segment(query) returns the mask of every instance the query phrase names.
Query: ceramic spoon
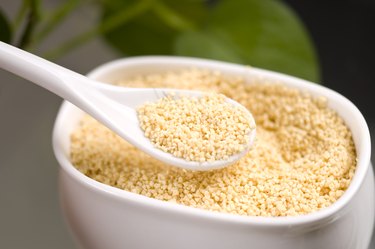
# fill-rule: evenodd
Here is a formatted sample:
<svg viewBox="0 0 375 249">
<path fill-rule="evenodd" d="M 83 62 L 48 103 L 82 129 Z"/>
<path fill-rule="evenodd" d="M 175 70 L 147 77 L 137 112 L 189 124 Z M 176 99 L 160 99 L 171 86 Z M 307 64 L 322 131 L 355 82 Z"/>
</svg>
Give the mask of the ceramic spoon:
<svg viewBox="0 0 375 249">
<path fill-rule="evenodd" d="M 168 91 L 187 96 L 201 96 L 202 92 L 168 89 L 143 88 L 134 89 L 112 86 L 94 81 L 82 75 L 27 52 L 2 42 L 0 42 L 0 67 L 26 79 L 54 93 L 75 105 L 96 119 L 133 145 L 153 157 L 168 164 L 187 169 L 196 170 L 207 170 L 221 168 L 231 164 L 244 156 L 254 140 L 255 136 L 255 129 L 249 135 L 249 144 L 248 149 L 230 157 L 226 160 L 221 160 L 210 162 L 199 162 L 189 161 L 176 157 L 157 148 L 144 135 L 144 133 L 140 127 L 137 116 L 136 107 L 146 102 L 154 102 L 167 95 Z M 230 99 L 225 100 L 235 106 L 241 106 L 240 104 Z"/>
</svg>

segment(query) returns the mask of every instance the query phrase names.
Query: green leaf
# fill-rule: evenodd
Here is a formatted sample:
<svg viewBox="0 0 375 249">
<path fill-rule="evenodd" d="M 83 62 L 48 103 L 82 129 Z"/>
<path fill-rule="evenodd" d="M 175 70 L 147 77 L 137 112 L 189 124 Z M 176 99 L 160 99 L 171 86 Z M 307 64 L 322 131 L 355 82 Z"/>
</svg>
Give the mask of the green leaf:
<svg viewBox="0 0 375 249">
<path fill-rule="evenodd" d="M 179 55 L 205 57 L 206 58 L 218 59 L 247 64 L 293 75 L 313 81 L 317 82 L 319 79 L 319 70 L 316 56 L 314 50 L 307 33 L 298 18 L 291 10 L 280 1 L 268 0 L 239 0 L 235 1 L 223 0 L 216 5 L 207 21 L 206 25 L 200 32 L 184 32 L 177 38 L 174 52 Z"/>
<path fill-rule="evenodd" d="M 25 49 L 29 46 L 32 41 L 34 33 L 35 30 L 37 25 L 40 20 L 40 4 L 41 4 L 40 0 L 30 0 L 29 3 L 29 7 L 26 25 L 21 36 L 18 46 L 20 48 Z"/>
<path fill-rule="evenodd" d="M 175 50 L 177 54 L 186 56 L 207 58 L 232 62 L 239 63 L 244 63 L 246 62 L 242 59 L 240 51 L 236 51 L 236 45 L 230 40 L 224 38 L 218 39 L 217 36 L 207 32 L 202 32 L 194 31 L 192 32 L 185 32 L 178 36 L 176 40 L 175 46 Z"/>
<path fill-rule="evenodd" d="M 82 3 L 82 1 L 78 0 L 68 0 L 64 2 L 63 2 L 46 16 L 46 20 L 44 21 L 43 26 L 39 33 L 35 35 L 34 39 L 32 40 L 32 44 L 30 44 L 30 46 L 34 46 L 39 43 L 52 32 L 55 30 L 57 26 L 61 24 L 65 19 L 78 5 Z"/>
<path fill-rule="evenodd" d="M 172 54 L 175 37 L 183 30 L 189 30 L 201 23 L 207 12 L 204 1 L 196 0 L 181 0 L 177 1 L 171 0 L 165 0 L 163 1 L 155 1 L 153 8 L 113 30 L 104 35 L 105 40 L 113 47 L 124 54 L 129 55 L 164 54 Z M 102 22 L 119 11 L 124 8 L 128 8 L 137 2 L 137 0 L 117 0 L 105 2 L 102 6 L 103 10 Z"/>
<path fill-rule="evenodd" d="M 0 41 L 7 42 L 5 43 L 10 43 L 12 33 L 11 30 L 9 23 L 6 17 L 0 8 Z"/>
<path fill-rule="evenodd" d="M 89 41 L 95 37 L 99 35 L 103 35 L 114 30 L 123 24 L 132 19 L 138 16 L 142 13 L 149 9 L 151 4 L 153 0 L 142 0 L 144 1 L 139 1 L 127 8 L 123 8 L 114 15 L 106 19 L 98 25 L 91 28 L 71 39 L 54 49 L 47 52 L 43 57 L 53 60 L 61 56 L 83 44 Z"/>
</svg>

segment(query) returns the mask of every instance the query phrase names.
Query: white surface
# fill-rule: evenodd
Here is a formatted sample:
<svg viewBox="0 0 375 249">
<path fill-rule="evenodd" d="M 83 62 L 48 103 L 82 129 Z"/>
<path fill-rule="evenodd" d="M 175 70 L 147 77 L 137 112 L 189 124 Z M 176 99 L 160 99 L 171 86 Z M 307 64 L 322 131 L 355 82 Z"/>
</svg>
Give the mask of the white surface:
<svg viewBox="0 0 375 249">
<path fill-rule="evenodd" d="M 61 165 L 60 184 L 63 209 L 77 242 L 85 248 L 200 248 L 248 248 L 250 244 L 252 248 L 316 248 L 365 249 L 370 241 L 374 220 L 374 182 L 372 169 L 370 163 L 370 138 L 366 124 L 361 114 L 350 102 L 340 95 L 323 87 L 308 83 L 302 80 L 267 71 L 247 68 L 226 63 L 180 58 L 150 57 L 117 62 L 124 67 L 102 69 L 102 74 L 118 75 L 120 71 L 126 74 L 128 69 L 135 67 L 146 72 L 164 68 L 171 70 L 192 65 L 196 67 L 214 68 L 225 72 L 243 76 L 248 79 L 260 76 L 278 80 L 292 86 L 302 88 L 314 94 L 326 96 L 331 107 L 338 111 L 352 131 L 358 155 L 358 165 L 350 187 L 340 199 L 330 207 L 314 213 L 302 216 L 273 218 L 257 217 L 243 217 L 200 210 L 156 200 L 124 191 L 102 184 L 84 176 L 73 167 L 68 160 L 69 146 L 69 134 L 78 121 L 82 112 L 67 102 L 60 111 L 54 132 L 54 146 L 56 155 Z"/>
</svg>

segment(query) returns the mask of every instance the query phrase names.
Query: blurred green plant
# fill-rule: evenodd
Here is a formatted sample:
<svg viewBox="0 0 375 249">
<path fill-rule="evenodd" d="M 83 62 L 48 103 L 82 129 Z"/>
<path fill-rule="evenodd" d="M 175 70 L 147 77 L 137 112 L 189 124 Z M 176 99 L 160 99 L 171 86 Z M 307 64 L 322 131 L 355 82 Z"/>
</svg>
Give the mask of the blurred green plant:
<svg viewBox="0 0 375 249">
<path fill-rule="evenodd" d="M 1 9 L 0 10 L 0 40 L 5 42 L 9 43 L 11 38 L 11 30 L 10 25 L 8 21 L 3 13 Z"/>
<path fill-rule="evenodd" d="M 240 63 L 282 72 L 317 82 L 319 81 L 319 69 L 316 55 L 311 41 L 303 25 L 294 12 L 281 1 L 275 0 L 178 0 L 70 0 L 64 1 L 55 9 L 47 12 L 43 7 L 40 0 L 24 0 L 17 14 L 11 23 L 0 9 L 0 40 L 10 43 L 27 50 L 35 51 L 43 40 L 74 11 L 78 8 L 88 5 L 93 5 L 100 10 L 101 18 L 93 27 L 67 41 L 63 42 L 44 54 L 48 59 L 56 59 L 82 45 L 94 38 L 100 36 L 112 47 L 125 56 L 156 54 L 161 55 L 178 55 L 208 58 Z"/>
</svg>

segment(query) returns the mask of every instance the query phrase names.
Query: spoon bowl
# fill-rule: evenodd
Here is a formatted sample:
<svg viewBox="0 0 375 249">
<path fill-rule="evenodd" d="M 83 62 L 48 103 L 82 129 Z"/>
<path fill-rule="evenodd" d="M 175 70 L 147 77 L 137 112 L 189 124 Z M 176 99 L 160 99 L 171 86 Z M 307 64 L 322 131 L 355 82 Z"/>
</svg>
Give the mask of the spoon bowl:
<svg viewBox="0 0 375 249">
<path fill-rule="evenodd" d="M 107 97 L 120 105 L 120 113 L 122 108 L 127 108 L 134 113 L 131 120 L 125 120 L 121 117 L 116 117 L 116 123 L 121 124 L 119 127 L 111 127 L 112 130 L 129 142 L 148 154 L 157 159 L 171 165 L 186 169 L 203 171 L 222 168 L 232 164 L 243 157 L 248 151 L 254 142 L 256 134 L 256 130 L 254 128 L 249 135 L 248 144 L 247 148 L 239 153 L 231 156 L 225 160 L 218 160 L 211 162 L 204 162 L 188 161 L 156 148 L 144 134 L 143 130 L 140 127 L 138 118 L 136 118 L 136 109 L 146 102 L 155 102 L 173 92 L 177 96 L 201 97 L 205 93 L 198 91 L 184 90 L 161 88 L 127 88 L 93 81 L 92 84 L 102 93 Z M 237 102 L 230 98 L 226 98 L 225 101 L 236 107 L 245 108 L 249 115 L 250 115 L 252 124 L 255 124 L 254 118 L 248 110 Z M 129 136 L 129 131 L 131 130 L 131 136 Z M 104 124 L 105 124 L 105 121 L 100 121 Z M 111 123 L 106 126 L 110 127 Z"/>
</svg>

